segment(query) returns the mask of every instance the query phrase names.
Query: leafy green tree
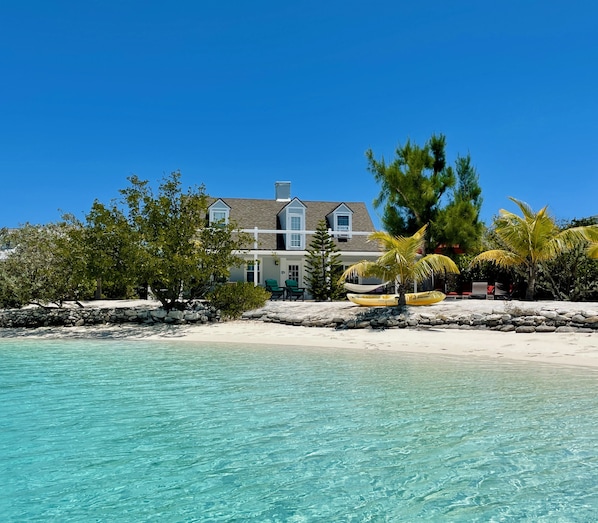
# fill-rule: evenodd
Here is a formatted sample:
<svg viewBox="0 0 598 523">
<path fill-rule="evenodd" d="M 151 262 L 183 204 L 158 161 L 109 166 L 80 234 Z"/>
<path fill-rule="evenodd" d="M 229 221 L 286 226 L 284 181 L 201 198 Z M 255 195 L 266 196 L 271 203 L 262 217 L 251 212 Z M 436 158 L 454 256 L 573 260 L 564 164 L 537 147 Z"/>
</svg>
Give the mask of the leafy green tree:
<svg viewBox="0 0 598 523">
<path fill-rule="evenodd" d="M 477 181 L 477 174 L 469 156 L 457 158 L 456 167 L 459 184 L 456 190 L 452 192 L 452 200 L 450 189 L 455 187 L 457 180 L 454 169 L 446 164 L 446 139 L 444 135 L 434 135 L 421 147 L 408 140 L 405 145 L 397 147 L 394 160 L 388 165 L 384 159 L 376 160 L 371 149 L 367 151 L 368 168 L 380 186 L 380 193 L 374 201 L 374 206 L 383 208 L 382 222 L 384 229 L 393 235 L 406 235 L 413 234 L 423 226 L 429 224 L 428 236 L 425 249 L 435 248 L 438 244 L 447 243 L 468 248 L 478 242 L 482 227 L 479 222 L 479 212 L 481 204 L 481 190 Z"/>
<path fill-rule="evenodd" d="M 141 257 L 140 238 L 116 203 L 107 206 L 95 200 L 90 211 L 86 216 L 86 225 L 84 231 L 84 240 L 88 274 L 97 281 L 96 298 L 99 299 L 105 296 L 112 298 L 128 298 L 133 296 L 142 283 L 139 268 L 139 261 Z"/>
<path fill-rule="evenodd" d="M 213 286 L 215 282 L 222 283 L 228 279 L 231 267 L 239 267 L 246 261 L 235 253 L 246 247 L 251 241 L 250 235 L 238 231 L 235 224 L 229 223 L 210 227 L 206 226 L 199 230 L 195 245 L 198 255 L 198 264 L 197 271 L 188 286 L 188 293 L 190 297 L 197 298 L 203 297 Z"/>
<path fill-rule="evenodd" d="M 398 307 L 406 304 L 405 295 L 407 286 L 415 282 L 423 282 L 434 274 L 445 273 L 458 273 L 459 269 L 452 259 L 444 255 L 436 254 L 420 255 L 424 246 L 427 225 L 424 225 L 410 237 L 394 236 L 386 232 L 380 231 L 374 233 L 369 236 L 370 240 L 377 241 L 384 252 L 376 261 L 361 261 L 345 270 L 341 277 L 341 281 L 355 275 L 379 278 L 383 281 L 396 281 L 399 296 Z"/>
<path fill-rule="evenodd" d="M 12 234 L 7 228 L 0 228 L 0 308 L 20 308 L 23 304 L 19 300 L 16 288 L 15 274 L 12 274 L 9 270 L 9 265 L 4 261 L 13 251 L 14 246 L 11 242 Z"/>
<path fill-rule="evenodd" d="M 5 240 L 14 247 L 1 262 L 0 294 L 3 298 L 4 306 L 20 306 L 28 304 L 43 306 L 54 303 L 60 306 L 67 300 L 79 300 L 88 298 L 92 295 L 93 281 L 87 277 L 81 237 L 82 231 L 78 224 L 64 222 L 45 225 L 26 224 L 5 234 Z"/>
<path fill-rule="evenodd" d="M 521 216 L 502 209 L 499 216 L 494 220 L 493 233 L 499 247 L 483 252 L 474 258 L 473 263 L 490 262 L 504 268 L 519 268 L 525 271 L 527 286 L 525 294 L 525 300 L 534 300 L 536 293 L 536 286 L 539 272 L 542 265 L 549 261 L 556 259 L 560 254 L 571 251 L 577 246 L 584 246 L 598 234 L 598 225 L 580 226 L 560 229 L 553 218 L 548 214 L 547 205 L 536 213 L 525 203 L 513 198 L 509 198 L 520 208 Z"/>
<path fill-rule="evenodd" d="M 310 293 L 316 301 L 323 301 L 339 299 L 343 294 L 343 289 L 338 280 L 342 272 L 342 265 L 340 261 L 340 253 L 338 247 L 329 233 L 325 220 L 321 220 L 318 224 L 317 228 L 308 249 L 306 259 L 306 277 L 307 287 Z"/>
<path fill-rule="evenodd" d="M 140 279 L 148 284 L 153 293 L 165 309 L 184 308 L 186 302 L 199 297 L 217 280 L 228 276 L 230 267 L 242 265 L 243 259 L 234 253 L 243 248 L 246 242 L 246 235 L 236 234 L 234 224 L 220 224 L 210 227 L 207 221 L 208 198 L 203 186 L 190 188 L 184 193 L 181 187 L 180 172 L 173 172 L 160 183 L 158 194 L 154 195 L 147 182 L 133 176 L 129 178 L 130 186 L 121 191 L 127 210 L 127 219 L 135 237 L 139 239 L 139 249 L 136 255 Z"/>
<path fill-rule="evenodd" d="M 591 254 L 584 244 L 578 244 L 571 249 L 540 265 L 538 274 L 537 295 L 540 299 L 550 299 L 574 301 L 598 301 L 598 261 L 591 259 Z M 573 227 L 598 225 L 598 219 L 586 219 L 576 220 L 560 225 L 561 230 Z"/>
</svg>

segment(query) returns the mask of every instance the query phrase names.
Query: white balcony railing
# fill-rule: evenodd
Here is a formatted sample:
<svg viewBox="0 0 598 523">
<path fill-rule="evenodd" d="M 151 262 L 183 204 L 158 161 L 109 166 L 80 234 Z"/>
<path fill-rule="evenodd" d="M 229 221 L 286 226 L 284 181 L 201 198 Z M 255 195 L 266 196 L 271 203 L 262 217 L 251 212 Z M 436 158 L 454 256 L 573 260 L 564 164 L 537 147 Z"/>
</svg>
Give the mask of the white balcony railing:
<svg viewBox="0 0 598 523">
<path fill-rule="evenodd" d="M 259 237 L 260 234 L 269 234 L 292 235 L 300 234 L 304 239 L 307 234 L 313 235 L 318 231 L 312 230 L 300 230 L 260 229 L 256 227 L 252 229 L 240 229 L 241 232 L 252 234 L 254 239 L 254 249 L 258 249 Z M 373 231 L 350 231 L 348 226 L 342 226 L 336 231 L 328 228 L 328 234 L 334 238 L 350 238 L 353 236 L 369 236 Z"/>
</svg>

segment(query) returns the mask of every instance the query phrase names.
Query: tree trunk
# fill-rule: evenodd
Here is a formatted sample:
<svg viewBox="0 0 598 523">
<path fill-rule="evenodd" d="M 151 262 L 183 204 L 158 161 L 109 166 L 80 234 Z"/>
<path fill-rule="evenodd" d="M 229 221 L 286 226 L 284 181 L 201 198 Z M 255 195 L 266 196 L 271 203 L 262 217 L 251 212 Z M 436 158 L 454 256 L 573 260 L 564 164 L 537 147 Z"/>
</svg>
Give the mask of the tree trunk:
<svg viewBox="0 0 598 523">
<path fill-rule="evenodd" d="M 530 267 L 529 272 L 528 284 L 525 295 L 525 301 L 533 301 L 535 298 L 536 274 L 536 270 L 534 267 Z"/>
<path fill-rule="evenodd" d="M 397 307 L 402 308 L 406 307 L 406 298 L 405 287 L 403 284 L 399 284 L 397 289 L 398 291 L 399 297 L 397 301 Z"/>
<path fill-rule="evenodd" d="M 102 281 L 101 277 L 97 279 L 97 283 L 95 293 L 94 299 L 99 300 L 101 299 L 102 295 Z"/>
</svg>

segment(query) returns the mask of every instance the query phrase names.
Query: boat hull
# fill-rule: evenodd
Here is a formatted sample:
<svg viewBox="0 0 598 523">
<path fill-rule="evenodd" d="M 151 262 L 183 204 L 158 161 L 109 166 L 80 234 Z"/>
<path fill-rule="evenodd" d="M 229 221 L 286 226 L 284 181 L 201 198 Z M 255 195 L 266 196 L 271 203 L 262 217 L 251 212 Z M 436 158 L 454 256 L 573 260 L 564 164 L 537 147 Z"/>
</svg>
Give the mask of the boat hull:
<svg viewBox="0 0 598 523">
<path fill-rule="evenodd" d="M 399 298 L 399 294 L 358 294 L 348 293 L 347 298 L 354 303 L 363 306 L 396 306 Z M 407 305 L 418 306 L 431 305 L 440 302 L 446 298 L 445 294 L 439 291 L 425 291 L 427 292 L 407 293 L 405 297 Z"/>
</svg>

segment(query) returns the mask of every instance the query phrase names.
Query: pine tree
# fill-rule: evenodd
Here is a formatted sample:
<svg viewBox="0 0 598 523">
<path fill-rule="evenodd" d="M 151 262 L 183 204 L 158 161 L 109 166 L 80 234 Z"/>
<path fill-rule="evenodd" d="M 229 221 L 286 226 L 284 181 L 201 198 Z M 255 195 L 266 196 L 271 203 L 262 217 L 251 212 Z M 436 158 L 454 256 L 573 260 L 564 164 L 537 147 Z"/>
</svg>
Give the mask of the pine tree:
<svg viewBox="0 0 598 523">
<path fill-rule="evenodd" d="M 446 137 L 441 135 L 433 135 L 422 147 L 408 140 L 405 145 L 397 147 L 395 157 L 391 163 L 386 163 L 383 157 L 377 161 L 372 150 L 367 150 L 368 169 L 380 185 L 380 194 L 374 201 L 374 207 L 383 209 L 382 224 L 385 230 L 395 236 L 409 236 L 427 225 L 425 252 L 432 251 L 442 244 L 450 247 L 457 246 L 475 251 L 481 239 L 483 225 L 479 219 L 482 198 L 477 172 L 471 161 L 470 155 L 463 157 L 458 156 L 454 168 L 446 163 Z"/>
<path fill-rule="evenodd" d="M 306 281 L 310 293 L 316 301 L 324 301 L 338 299 L 342 296 L 343 291 L 342 286 L 337 282 L 342 272 L 342 268 L 339 250 L 333 239 L 329 233 L 325 221 L 321 220 L 319 223 L 311 243 L 310 243 L 306 258 L 307 262 L 306 270 L 307 274 Z"/>
</svg>

